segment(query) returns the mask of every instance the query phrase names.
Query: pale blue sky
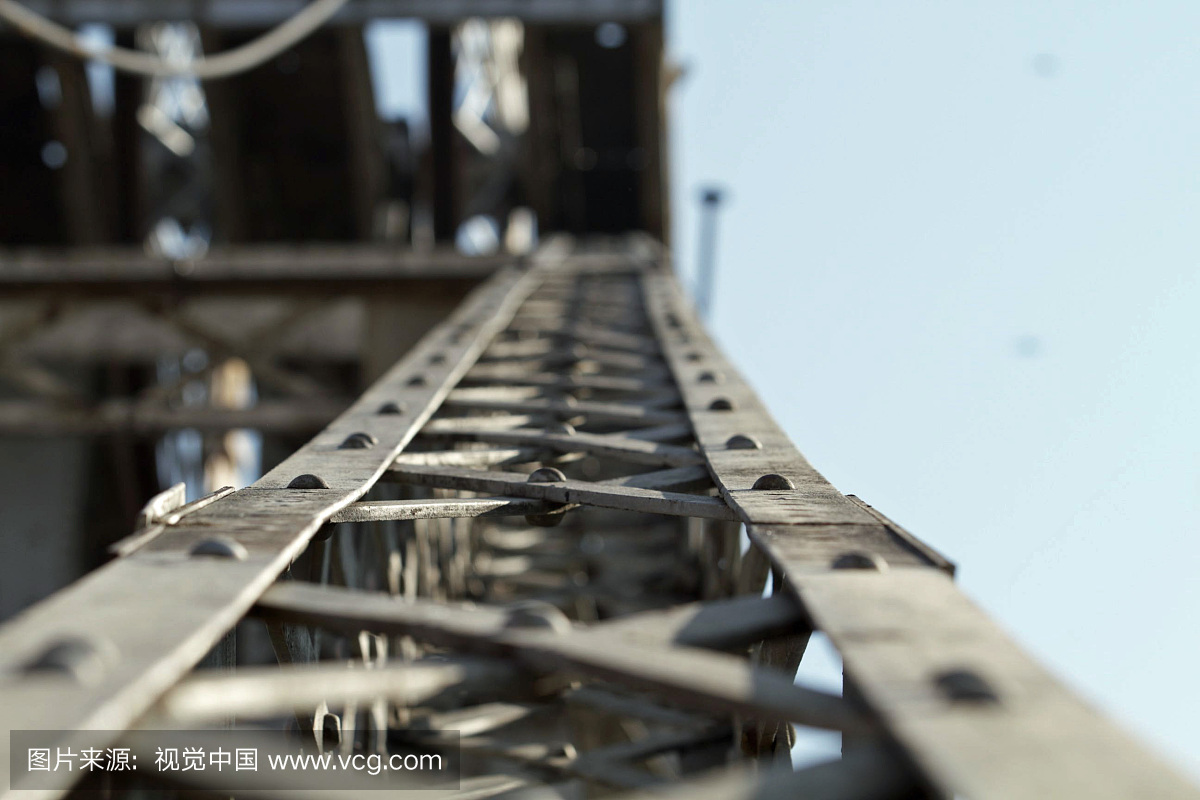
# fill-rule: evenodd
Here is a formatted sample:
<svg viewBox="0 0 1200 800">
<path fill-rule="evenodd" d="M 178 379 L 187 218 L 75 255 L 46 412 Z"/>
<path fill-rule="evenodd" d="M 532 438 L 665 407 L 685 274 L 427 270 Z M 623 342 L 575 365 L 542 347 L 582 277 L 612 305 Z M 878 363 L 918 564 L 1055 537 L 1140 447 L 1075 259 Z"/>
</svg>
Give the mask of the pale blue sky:
<svg viewBox="0 0 1200 800">
<path fill-rule="evenodd" d="M 1200 323 L 1200 4 L 1192 2 L 838 2 L 675 0 L 669 20 L 670 54 L 690 69 L 670 97 L 677 257 L 685 273 L 694 265 L 697 189 L 713 181 L 731 192 L 721 222 L 713 329 L 806 455 L 844 492 L 858 494 L 959 562 L 961 586 L 1050 667 L 1193 774 L 1200 777 L 1199 702 L 1194 680 L 1198 643 L 1200 376 L 1195 365 Z"/>
</svg>

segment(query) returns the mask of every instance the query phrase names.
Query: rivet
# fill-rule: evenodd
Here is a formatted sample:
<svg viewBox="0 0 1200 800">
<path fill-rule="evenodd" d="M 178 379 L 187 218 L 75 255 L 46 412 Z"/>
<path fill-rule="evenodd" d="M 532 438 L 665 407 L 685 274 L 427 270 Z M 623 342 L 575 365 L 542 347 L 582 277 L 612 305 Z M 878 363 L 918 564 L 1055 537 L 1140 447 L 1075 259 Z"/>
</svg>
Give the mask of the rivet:
<svg viewBox="0 0 1200 800">
<path fill-rule="evenodd" d="M 407 385 L 415 387 L 425 386 L 428 383 L 423 375 L 414 375 L 407 381 Z"/>
<path fill-rule="evenodd" d="M 691 352 L 686 355 L 686 360 L 693 362 L 697 362 L 703 359 L 701 354 L 695 352 Z"/>
<path fill-rule="evenodd" d="M 527 479 L 528 483 L 550 483 L 559 482 L 567 480 L 565 474 L 559 469 L 552 467 L 543 467 L 531 472 Z"/>
<path fill-rule="evenodd" d="M 97 682 L 107 670 L 106 660 L 100 649 L 90 641 L 81 637 L 71 636 L 59 640 L 50 645 L 36 658 L 26 665 L 25 671 L 31 673 L 53 673 L 72 678 L 80 683 L 89 684 Z"/>
<path fill-rule="evenodd" d="M 190 556 L 203 557 L 210 557 L 237 560 L 245 560 L 248 555 L 246 548 L 240 543 L 227 537 L 210 537 L 197 542 L 189 551 Z"/>
<path fill-rule="evenodd" d="M 709 406 L 709 410 L 720 411 L 728 411 L 733 410 L 734 406 L 731 400 L 724 398 L 717 398 L 712 401 Z"/>
<path fill-rule="evenodd" d="M 381 405 L 377 412 L 378 414 L 387 415 L 396 415 L 404 413 L 406 407 L 393 401 L 387 401 Z"/>
<path fill-rule="evenodd" d="M 294 477 L 287 487 L 288 489 L 326 489 L 330 488 L 328 483 L 321 477 L 307 473 Z"/>
<path fill-rule="evenodd" d="M 316 542 L 322 542 L 326 541 L 332 537 L 336 530 L 336 524 L 332 523 L 323 523 L 312 537 L 311 541 Z"/>
<path fill-rule="evenodd" d="M 935 678 L 935 683 L 946 697 L 955 702 L 986 703 L 998 703 L 1000 698 L 990 684 L 977 673 L 968 669 L 959 668 L 945 671 L 938 674 Z"/>
<path fill-rule="evenodd" d="M 347 436 L 345 440 L 339 445 L 339 449 L 369 449 L 374 446 L 378 442 L 377 438 L 368 433 L 362 432 L 356 432 Z"/>
<path fill-rule="evenodd" d="M 843 570 L 870 570 L 882 572 L 887 571 L 888 565 L 881 557 L 876 554 L 864 551 L 851 551 L 839 555 L 831 563 L 832 569 Z"/>
<path fill-rule="evenodd" d="M 700 373 L 697 379 L 699 383 L 719 383 L 723 382 L 723 377 L 718 373 L 711 371 L 705 371 Z"/>
<path fill-rule="evenodd" d="M 436 353 L 430 356 L 428 363 L 432 365 L 439 365 L 445 363 L 446 359 L 445 355 L 441 353 Z"/>
<path fill-rule="evenodd" d="M 752 490 L 791 490 L 795 489 L 794 483 L 786 477 L 778 474 L 767 474 L 758 478 L 752 486 Z"/>
<path fill-rule="evenodd" d="M 762 449 L 762 444 L 758 440 L 751 436 L 740 434 L 735 434 L 726 441 L 726 449 Z"/>
<path fill-rule="evenodd" d="M 537 601 L 523 601 L 508 607 L 508 616 L 504 624 L 504 628 L 531 629 L 546 629 L 558 633 L 568 633 L 572 631 L 572 626 L 570 621 L 560 609 L 548 603 Z"/>
<path fill-rule="evenodd" d="M 553 467 L 543 467 L 531 472 L 526 481 L 530 483 L 552 483 L 566 481 L 566 476 L 562 471 Z M 526 522 L 536 527 L 555 527 L 561 524 L 566 515 L 560 511 L 556 513 L 530 514 L 525 516 Z"/>
</svg>

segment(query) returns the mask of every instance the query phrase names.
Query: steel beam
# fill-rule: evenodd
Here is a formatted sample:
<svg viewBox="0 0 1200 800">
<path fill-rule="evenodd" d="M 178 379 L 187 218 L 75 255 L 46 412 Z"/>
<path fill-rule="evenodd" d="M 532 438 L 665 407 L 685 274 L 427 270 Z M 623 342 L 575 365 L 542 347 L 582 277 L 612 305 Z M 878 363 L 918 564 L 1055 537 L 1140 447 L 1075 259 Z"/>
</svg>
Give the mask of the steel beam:
<svg viewBox="0 0 1200 800">
<path fill-rule="evenodd" d="M 123 296 L 153 290 L 169 290 L 181 295 L 203 293 L 267 293 L 276 295 L 308 291 L 313 293 L 373 291 L 391 284 L 401 287 L 424 281 L 479 281 L 520 260 L 512 256 L 463 256 L 448 248 L 424 252 L 372 245 L 239 245 L 214 248 L 199 260 L 175 260 L 154 256 L 136 247 L 38 248 L 0 249 L 0 296 L 22 296 L 36 291 L 72 294 Z"/>
</svg>

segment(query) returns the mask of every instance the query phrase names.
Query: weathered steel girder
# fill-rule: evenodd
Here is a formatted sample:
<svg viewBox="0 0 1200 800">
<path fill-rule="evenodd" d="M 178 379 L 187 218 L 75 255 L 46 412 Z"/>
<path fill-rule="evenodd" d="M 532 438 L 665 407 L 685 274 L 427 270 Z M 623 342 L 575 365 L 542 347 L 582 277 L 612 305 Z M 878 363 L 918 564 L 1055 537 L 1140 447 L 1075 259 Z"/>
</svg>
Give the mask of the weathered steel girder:
<svg viewBox="0 0 1200 800">
<path fill-rule="evenodd" d="M 116 560 L 0 628 L 0 731 L 29 729 L 126 731 L 284 717 L 300 709 L 322 746 L 347 749 L 407 726 L 462 734 L 461 797 L 519 796 L 542 788 L 560 798 L 663 790 L 680 797 L 1195 797 L 1195 790 L 1032 661 L 954 587 L 950 563 L 864 503 L 837 491 L 801 456 L 699 324 L 653 241 L 633 238 L 577 250 L 561 239 L 543 248 L 526 267 L 500 270 L 319 435 L 251 486 L 184 506 L 178 489 L 151 502 Z M 813 630 L 826 634 L 845 660 L 845 692 L 840 696 L 797 685 L 792 678 Z M 265 621 L 279 663 L 219 671 L 195 666 L 232 658 L 229 633 L 248 619 Z M 792 724 L 842 731 L 843 758 L 796 772 L 791 769 Z M 183 787 L 206 789 L 205 772 L 177 774 Z"/>
</svg>

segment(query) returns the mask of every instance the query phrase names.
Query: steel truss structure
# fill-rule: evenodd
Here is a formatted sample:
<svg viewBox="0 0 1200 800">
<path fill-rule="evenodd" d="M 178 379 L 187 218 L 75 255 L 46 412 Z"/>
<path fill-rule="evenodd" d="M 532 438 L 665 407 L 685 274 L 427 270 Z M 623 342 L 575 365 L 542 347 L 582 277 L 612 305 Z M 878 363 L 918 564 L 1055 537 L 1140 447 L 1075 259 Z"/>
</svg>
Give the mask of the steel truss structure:
<svg viewBox="0 0 1200 800">
<path fill-rule="evenodd" d="M 709 337 L 682 296 L 660 246 L 646 237 L 575 245 L 562 238 L 498 270 L 408 354 L 318 435 L 253 485 L 185 504 L 178 489 L 154 498 L 113 562 L 0 627 L 0 730 L 150 730 L 296 717 L 301 731 L 323 750 L 382 750 L 406 729 L 460 732 L 462 787 L 430 797 L 667 796 L 685 798 L 880 797 L 1059 798 L 1194 797 L 1193 788 L 1035 664 L 954 587 L 950 563 L 862 501 L 840 494 L 802 457 Z M 813 630 L 825 633 L 845 660 L 842 696 L 796 685 L 793 678 Z M 790 766 L 794 724 L 842 732 L 843 758 L 795 772 Z M 247 619 L 264 622 L 280 665 L 227 668 L 234 662 L 232 631 Z M 179 773 L 185 788 L 205 790 L 205 772 Z"/>
</svg>

